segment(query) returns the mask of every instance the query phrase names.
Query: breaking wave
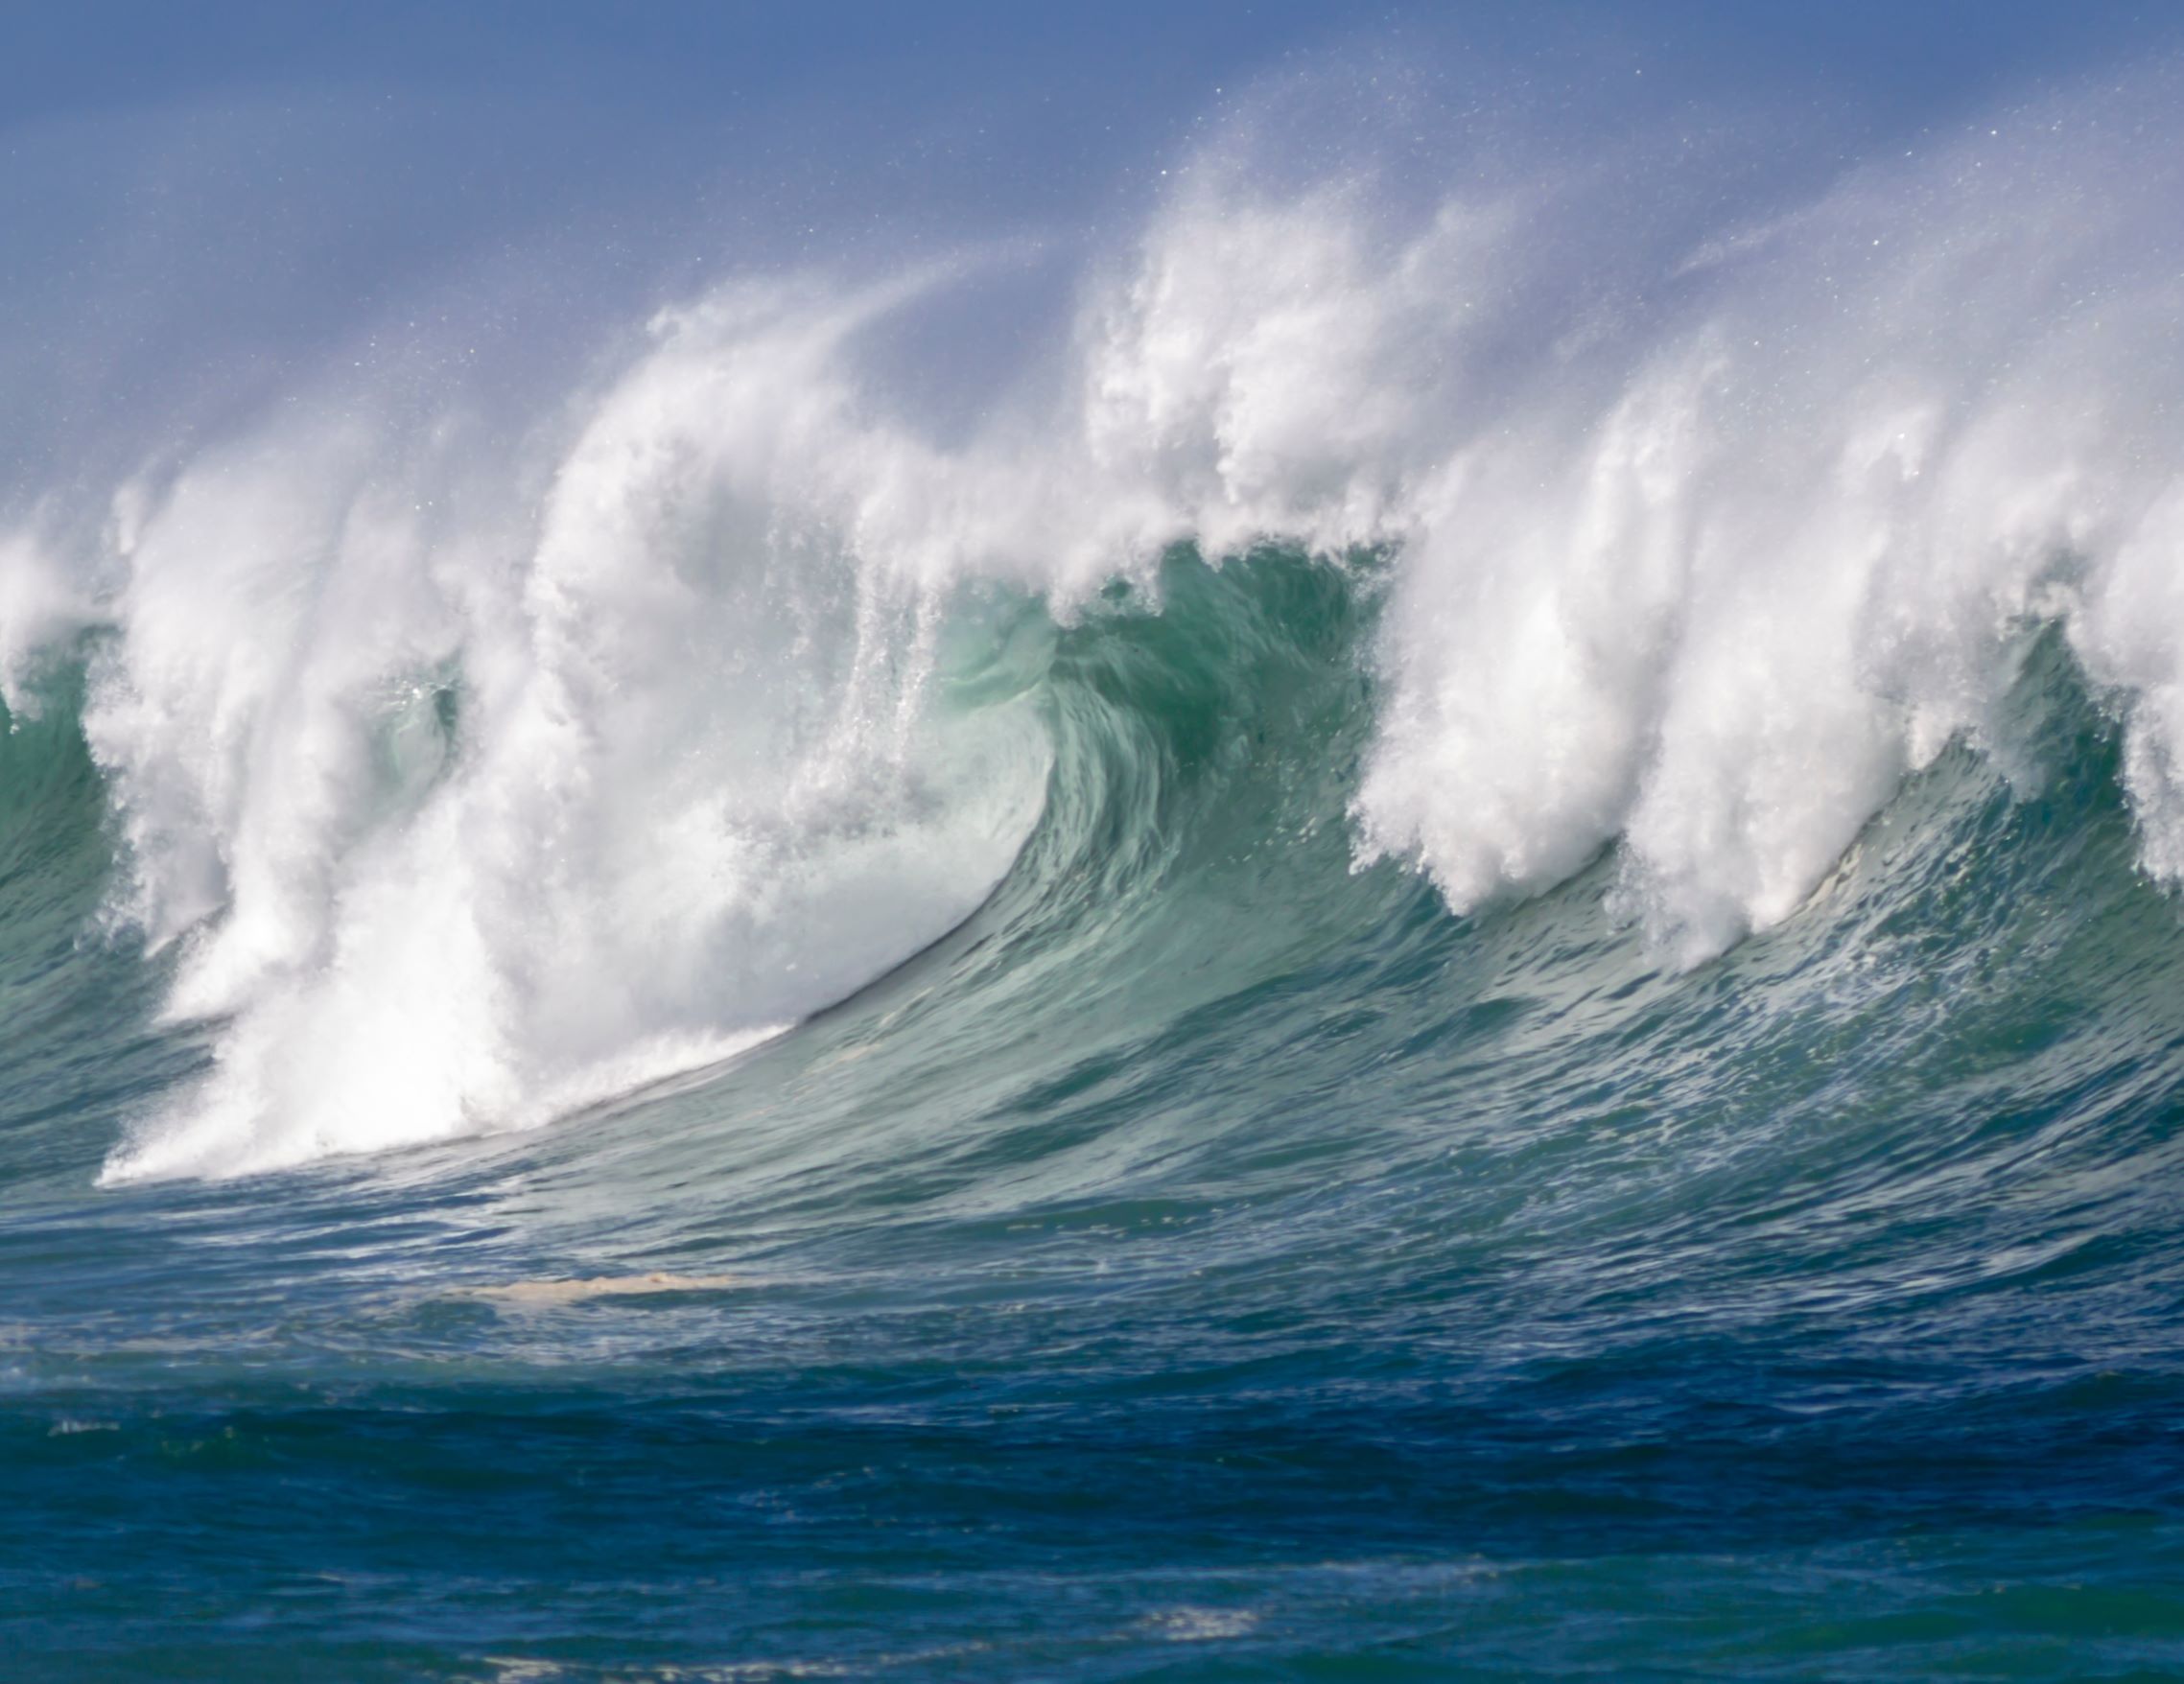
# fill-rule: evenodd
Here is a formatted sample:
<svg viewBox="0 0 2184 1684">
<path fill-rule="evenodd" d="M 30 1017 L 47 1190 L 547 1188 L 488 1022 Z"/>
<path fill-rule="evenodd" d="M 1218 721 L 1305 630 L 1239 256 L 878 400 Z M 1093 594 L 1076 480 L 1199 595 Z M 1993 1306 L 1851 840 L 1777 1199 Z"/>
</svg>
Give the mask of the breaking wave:
<svg viewBox="0 0 2184 1684">
<path fill-rule="evenodd" d="M 2025 696 L 2067 694 L 2127 805 L 2137 871 L 2164 884 L 2184 876 L 2184 461 L 2173 105 L 2156 79 L 2009 111 L 1785 202 L 1633 194 L 1646 156 L 1476 162 L 1426 185 L 1362 164 L 1303 173 L 1268 164 L 1265 121 L 1202 148 L 1141 226 L 1083 257 L 1050 334 L 958 413 L 940 414 L 894 374 L 1025 253 L 992 247 L 865 277 L 844 270 L 743 276 L 669 309 L 522 427 L 489 425 L 457 393 L 422 411 L 332 374 L 106 486 L 30 489 L 0 549 L 0 674 L 12 723 L 7 847 L 66 854 L 76 939 L 125 945 L 158 994 L 154 1025 L 202 1037 L 203 1058 L 141 1107 L 105 1179 L 224 1176 L 539 1123 L 733 1059 L 972 927 L 1005 934 L 1010 974 L 974 991 L 981 1014 L 1124 998 L 1139 1024 L 1282 973 L 1304 931 L 1398 944 L 1425 882 L 1444 920 L 1477 923 L 1572 883 L 1617 941 L 1673 980 L 1761 930 L 1845 916 L 1814 898 L 1955 754 L 2029 799 L 2047 778 Z M 42 935 L 19 893 L 9 951 Z"/>
</svg>

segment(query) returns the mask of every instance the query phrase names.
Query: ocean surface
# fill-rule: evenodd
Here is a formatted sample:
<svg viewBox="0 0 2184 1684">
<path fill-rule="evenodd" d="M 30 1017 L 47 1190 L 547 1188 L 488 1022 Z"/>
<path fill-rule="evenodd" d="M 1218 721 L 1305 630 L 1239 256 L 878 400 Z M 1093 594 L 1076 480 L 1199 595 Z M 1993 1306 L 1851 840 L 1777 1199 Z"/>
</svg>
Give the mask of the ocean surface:
<svg viewBox="0 0 2184 1684">
<path fill-rule="evenodd" d="M 1055 326 L 966 399 L 935 395 L 1024 252 L 1005 246 L 707 280 L 508 397 L 349 354 L 125 463 L 36 479 L 0 532 L 0 1671 L 23 1679 L 670 1684 L 737 1679 L 2124 1678 L 2184 1675 L 2184 172 L 2174 78 L 2141 70 L 1748 191 L 1736 152 L 1527 152 L 1385 179 L 1267 157 L 1274 118 L 1206 142 L 1136 217 L 1068 251 Z"/>
</svg>

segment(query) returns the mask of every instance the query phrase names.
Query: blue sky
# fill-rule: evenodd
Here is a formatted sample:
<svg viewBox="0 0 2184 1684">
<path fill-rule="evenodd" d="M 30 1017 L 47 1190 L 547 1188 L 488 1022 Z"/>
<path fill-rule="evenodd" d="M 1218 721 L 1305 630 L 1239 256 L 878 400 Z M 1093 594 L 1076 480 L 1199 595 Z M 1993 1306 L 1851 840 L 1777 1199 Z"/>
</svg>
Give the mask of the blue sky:
<svg viewBox="0 0 2184 1684">
<path fill-rule="evenodd" d="M 717 116 L 725 106 L 881 104 L 900 113 L 978 103 L 1004 113 L 1029 98 L 1058 100 L 1070 114 L 1147 118 L 1201 97 L 1206 87 L 1360 35 L 1389 35 L 1433 51 L 1461 45 L 1504 56 L 1518 69 L 1573 50 L 1630 55 L 1681 92 L 1750 86 L 1860 105 L 1890 120 L 1941 105 L 1967 92 L 2152 49 L 2184 34 L 2176 8 L 2106 0 L 1649 0 L 1347 6 L 1278 0 L 1196 5 L 1120 0 L 1099 5 L 905 4 L 809 0 L 798 5 L 574 0 L 292 4 L 265 0 L 176 6 L 158 0 L 79 0 L 72 5 L 12 5 L 0 70 L 0 121 L 288 87 L 402 88 L 452 99 L 496 94 L 576 100 L 591 120 Z"/>
</svg>

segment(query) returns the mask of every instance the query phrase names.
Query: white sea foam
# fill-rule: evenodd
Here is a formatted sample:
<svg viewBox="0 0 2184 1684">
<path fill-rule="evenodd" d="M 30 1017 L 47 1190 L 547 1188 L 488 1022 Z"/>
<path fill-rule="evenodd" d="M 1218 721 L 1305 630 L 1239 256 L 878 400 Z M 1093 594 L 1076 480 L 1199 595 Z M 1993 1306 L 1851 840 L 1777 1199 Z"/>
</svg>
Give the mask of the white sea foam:
<svg viewBox="0 0 2184 1684">
<path fill-rule="evenodd" d="M 533 514 L 436 527 L 415 477 L 393 477 L 349 425 L 282 431 L 193 464 L 149 501 L 86 721 L 131 847 L 134 916 L 156 943 L 180 944 L 171 1014 L 223 1020 L 214 1074 L 115 1157 L 108 1177 L 235 1173 L 473 1130 L 521 1126 L 737 1051 L 849 991 L 961 921 L 1008 865 L 1038 809 L 1046 751 L 1022 716 L 937 722 L 923 706 L 936 601 L 916 580 L 863 569 L 820 483 L 777 490 L 783 461 L 824 455 L 825 353 L 844 319 L 766 327 L 737 342 L 749 300 L 661 325 L 655 350 L 597 402 Z"/>
<path fill-rule="evenodd" d="M 663 316 L 620 377 L 575 400 L 567 436 L 488 449 L 459 426 L 390 433 L 338 390 L 122 493 L 106 549 L 82 575 L 117 577 L 88 725 L 130 848 L 133 919 L 179 953 L 171 1011 L 222 1022 L 216 1073 L 115 1156 L 109 1176 L 228 1173 L 531 1120 L 743 1045 L 854 988 L 958 921 L 1004 871 L 1037 812 L 1045 753 L 1021 713 L 960 718 L 931 705 L 935 637 L 966 582 L 1003 579 L 1045 593 L 1059 613 L 1187 536 L 1217 557 L 1266 537 L 1397 555 L 1377 661 L 1383 709 L 1353 807 L 1359 855 L 1414 861 L 1459 912 L 1556 882 L 1614 845 L 1624 906 L 1687 962 L 1791 915 L 1904 775 L 1960 737 L 1984 742 L 2031 623 L 2058 621 L 2088 676 L 2126 712 L 2126 774 L 2151 873 L 2184 878 L 2184 477 L 2178 149 L 2165 81 L 2021 109 L 1849 175 L 1799 206 L 1721 225 L 1632 207 L 1630 171 L 1508 167 L 1400 216 L 1361 178 L 1271 188 L 1235 138 L 1195 159 L 1136 237 L 1087 273 L 1065 357 L 998 400 L 986 426 L 948 438 L 867 375 L 902 307 L 957 284 L 964 266 L 863 287 L 813 274 L 742 280 Z M 82 614 L 22 546 L 0 554 L 0 663 L 20 660 L 26 625 Z"/>
<path fill-rule="evenodd" d="M 71 577 L 65 566 L 25 531 L 0 533 L 0 701 L 13 720 L 34 714 L 40 704 L 36 690 L 28 683 L 50 651 L 72 634 L 96 621 L 98 612 L 86 585 Z"/>
</svg>

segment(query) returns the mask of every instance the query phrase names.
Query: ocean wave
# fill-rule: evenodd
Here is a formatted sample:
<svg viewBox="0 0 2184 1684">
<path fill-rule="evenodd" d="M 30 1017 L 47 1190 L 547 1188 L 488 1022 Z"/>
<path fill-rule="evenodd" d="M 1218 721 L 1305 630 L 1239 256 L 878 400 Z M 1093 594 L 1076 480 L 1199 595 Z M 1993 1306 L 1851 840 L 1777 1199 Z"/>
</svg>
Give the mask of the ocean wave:
<svg viewBox="0 0 2184 1684">
<path fill-rule="evenodd" d="M 986 250 L 865 282 L 837 271 L 745 276 L 655 316 L 639 350 L 528 431 L 387 411 L 333 376 L 215 443 L 164 456 L 109 492 L 90 524 L 38 503 L 0 548 L 0 688 L 26 719 L 53 648 L 82 638 L 81 723 L 117 849 L 104 914 L 157 965 L 166 1023 L 209 1025 L 210 1068 L 148 1109 L 106 1177 L 218 1176 L 532 1124 L 729 1058 L 869 985 L 974 918 L 1007 930 L 1021 987 L 1179 1010 L 1201 972 L 1238 988 L 1276 970 L 1284 936 L 1358 918 L 1355 885 L 1430 881 L 1445 918 L 1486 915 L 1573 881 L 1674 972 L 1795 919 L 1910 780 L 1965 746 L 2019 776 L 2009 715 L 2036 648 L 2116 717 L 2140 869 L 2165 883 L 2184 874 L 2184 608 L 2172 564 L 2184 481 L 2168 429 L 2179 367 L 2165 76 L 2009 110 L 1767 211 L 1635 210 L 1615 160 L 1501 161 L 1420 195 L 1357 165 L 1309 180 L 1267 166 L 1249 124 L 1191 155 L 1142 227 L 1088 261 L 1053 352 L 1007 380 L 976 426 L 943 426 L 881 378 L 926 309 L 1015 259 Z M 1192 689 L 1199 731 L 1239 755 L 1222 712 L 1271 721 L 1258 802 L 1179 813 Z M 1224 850 L 1268 875 L 1224 887 L 1250 910 L 1211 935 L 1170 882 Z M 1128 990 L 1090 955 L 1127 936 Z"/>
</svg>

